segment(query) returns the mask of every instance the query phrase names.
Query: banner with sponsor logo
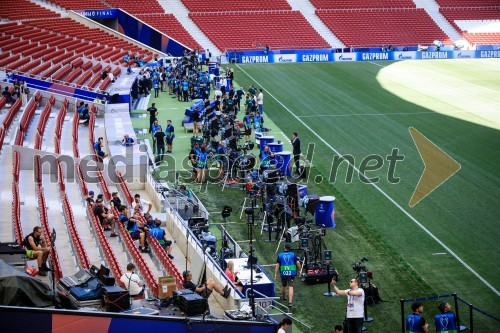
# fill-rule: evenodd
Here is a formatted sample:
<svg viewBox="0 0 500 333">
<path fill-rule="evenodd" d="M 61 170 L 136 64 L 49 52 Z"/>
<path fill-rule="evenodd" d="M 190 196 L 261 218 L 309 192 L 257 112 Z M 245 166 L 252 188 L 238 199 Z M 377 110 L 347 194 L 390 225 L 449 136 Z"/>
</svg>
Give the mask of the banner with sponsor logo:
<svg viewBox="0 0 500 333">
<path fill-rule="evenodd" d="M 336 53 L 332 50 L 291 50 L 271 51 L 268 53 L 261 51 L 235 52 L 230 54 L 231 59 L 235 58 L 241 63 L 284 63 L 307 62 L 331 62 L 360 61 L 387 61 L 410 60 L 458 59 L 487 58 L 500 58 L 500 50 L 462 50 L 452 51 L 448 50 L 442 51 L 405 51 L 383 52 L 356 52 Z"/>
<path fill-rule="evenodd" d="M 360 52 L 356 53 L 356 60 L 359 61 L 375 61 L 390 60 L 394 60 L 394 52 Z"/>
</svg>

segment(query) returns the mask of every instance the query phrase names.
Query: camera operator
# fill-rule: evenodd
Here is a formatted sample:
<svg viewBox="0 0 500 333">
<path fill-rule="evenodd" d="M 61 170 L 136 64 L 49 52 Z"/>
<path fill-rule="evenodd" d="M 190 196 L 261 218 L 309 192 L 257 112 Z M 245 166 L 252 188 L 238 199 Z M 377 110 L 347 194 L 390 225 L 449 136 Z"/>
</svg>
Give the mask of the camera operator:
<svg viewBox="0 0 500 333">
<path fill-rule="evenodd" d="M 343 296 L 347 296 L 347 311 L 346 315 L 348 328 L 348 333 L 360 333 L 362 332 L 364 313 L 364 303 L 365 297 L 364 290 L 359 287 L 359 280 L 355 278 L 351 279 L 349 285 L 351 289 L 341 290 L 336 286 L 337 281 L 333 278 L 331 282 L 334 292 L 338 294 Z"/>
<path fill-rule="evenodd" d="M 294 284 L 294 280 L 298 273 L 301 269 L 301 265 L 299 260 L 296 254 L 291 251 L 291 243 L 284 243 L 284 252 L 279 253 L 277 260 L 277 264 L 275 270 L 275 279 L 278 279 L 278 272 L 281 278 L 282 284 L 282 300 L 286 300 L 286 286 L 290 287 L 289 288 L 289 302 L 288 306 L 293 308 Z"/>
</svg>

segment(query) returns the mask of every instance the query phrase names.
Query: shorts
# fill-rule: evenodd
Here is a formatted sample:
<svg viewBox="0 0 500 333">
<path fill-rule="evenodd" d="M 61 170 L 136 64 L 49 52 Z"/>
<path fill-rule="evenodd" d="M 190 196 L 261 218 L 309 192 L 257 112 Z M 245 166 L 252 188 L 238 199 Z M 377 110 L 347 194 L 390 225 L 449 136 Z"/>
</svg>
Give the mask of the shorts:
<svg viewBox="0 0 500 333">
<path fill-rule="evenodd" d="M 250 127 L 249 129 L 245 129 L 245 134 L 246 136 L 250 136 L 252 132 L 252 130 Z"/>
<path fill-rule="evenodd" d="M 34 250 L 30 250 L 26 249 L 26 257 L 29 259 L 33 259 L 35 258 L 34 254 Z"/>
<path fill-rule="evenodd" d="M 167 145 L 172 145 L 173 139 L 171 138 L 166 138 Z"/>
<path fill-rule="evenodd" d="M 295 276 L 291 276 L 289 277 L 281 277 L 282 285 L 284 287 L 288 286 L 290 287 L 294 287 L 294 280 Z"/>
<path fill-rule="evenodd" d="M 160 245 L 163 247 L 170 246 L 172 245 L 172 241 L 168 240 L 166 241 L 159 241 Z"/>
<path fill-rule="evenodd" d="M 136 240 L 140 238 L 140 232 L 138 231 L 132 231 L 134 232 L 130 232 L 130 235 L 133 240 Z"/>
</svg>

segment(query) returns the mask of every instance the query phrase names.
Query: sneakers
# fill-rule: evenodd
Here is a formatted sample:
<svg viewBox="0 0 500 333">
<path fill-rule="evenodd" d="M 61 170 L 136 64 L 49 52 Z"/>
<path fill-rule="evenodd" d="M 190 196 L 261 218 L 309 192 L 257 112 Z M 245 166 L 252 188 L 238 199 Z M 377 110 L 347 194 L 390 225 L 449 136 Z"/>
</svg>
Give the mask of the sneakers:
<svg viewBox="0 0 500 333">
<path fill-rule="evenodd" d="M 39 270 L 38 275 L 41 276 L 47 276 L 47 275 L 46 271 L 42 270 L 44 268 L 39 268 Z"/>
<path fill-rule="evenodd" d="M 288 306 L 290 308 L 294 307 L 293 306 L 293 303 L 289 303 Z"/>
<path fill-rule="evenodd" d="M 149 249 L 147 248 L 140 248 L 141 253 L 150 253 Z"/>
<path fill-rule="evenodd" d="M 286 301 L 286 297 L 281 297 L 282 302 L 283 301 Z"/>
<path fill-rule="evenodd" d="M 173 260 L 174 258 L 174 256 L 170 254 L 167 254 L 169 258 Z"/>
<path fill-rule="evenodd" d="M 44 264 L 45 265 L 41 265 L 43 266 L 39 268 L 39 271 L 44 272 L 48 272 L 52 270 L 49 268 Z"/>
<path fill-rule="evenodd" d="M 112 229 L 110 227 L 106 226 L 104 226 L 103 229 L 105 231 L 109 231 Z"/>
<path fill-rule="evenodd" d="M 113 232 L 110 234 L 110 237 L 116 237 L 119 235 Z"/>
</svg>

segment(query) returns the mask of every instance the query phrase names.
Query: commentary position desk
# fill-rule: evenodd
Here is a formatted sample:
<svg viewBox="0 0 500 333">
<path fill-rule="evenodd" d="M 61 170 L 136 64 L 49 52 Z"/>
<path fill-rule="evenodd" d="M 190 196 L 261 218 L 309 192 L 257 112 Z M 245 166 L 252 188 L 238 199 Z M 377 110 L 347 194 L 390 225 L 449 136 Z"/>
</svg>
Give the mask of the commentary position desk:
<svg viewBox="0 0 500 333">
<path fill-rule="evenodd" d="M 274 283 L 265 273 L 262 267 L 255 265 L 260 272 L 258 273 L 254 266 L 253 272 L 254 290 L 255 290 L 269 297 L 275 297 L 274 287 Z M 231 259 L 226 259 L 226 263 L 230 260 L 234 262 L 234 272 L 240 272 L 236 275 L 241 281 L 244 287 L 243 294 L 251 285 L 250 278 L 251 272 L 250 268 L 247 268 L 247 264 L 248 258 L 235 258 Z M 257 297 L 262 297 L 259 295 L 254 295 Z"/>
</svg>

